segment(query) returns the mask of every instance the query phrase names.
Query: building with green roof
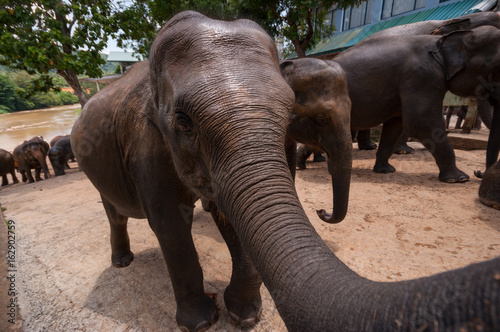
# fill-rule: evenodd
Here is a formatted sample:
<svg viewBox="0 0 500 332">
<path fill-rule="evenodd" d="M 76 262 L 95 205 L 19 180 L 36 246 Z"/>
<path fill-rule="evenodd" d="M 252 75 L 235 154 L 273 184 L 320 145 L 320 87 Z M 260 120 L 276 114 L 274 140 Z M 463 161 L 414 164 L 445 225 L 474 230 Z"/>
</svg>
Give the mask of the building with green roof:
<svg viewBox="0 0 500 332">
<path fill-rule="evenodd" d="M 391 27 L 423 21 L 432 20 L 446 20 L 481 11 L 497 10 L 497 0 L 369 0 L 356 7 L 350 7 L 343 9 L 332 7 L 328 12 L 326 22 L 337 29 L 334 35 L 319 42 L 313 49 L 306 52 L 307 56 L 327 59 L 332 58 L 338 53 L 354 45 L 364 39 L 377 32 Z M 295 54 L 288 58 L 296 58 Z"/>
</svg>

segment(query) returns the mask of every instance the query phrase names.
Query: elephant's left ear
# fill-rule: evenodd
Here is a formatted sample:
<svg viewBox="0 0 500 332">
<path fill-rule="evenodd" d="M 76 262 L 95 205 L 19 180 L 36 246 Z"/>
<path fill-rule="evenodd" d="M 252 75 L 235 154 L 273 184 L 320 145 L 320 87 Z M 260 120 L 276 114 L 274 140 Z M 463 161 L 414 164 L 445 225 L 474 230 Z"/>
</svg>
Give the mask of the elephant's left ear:
<svg viewBox="0 0 500 332">
<path fill-rule="evenodd" d="M 432 35 L 443 35 L 450 32 L 455 31 L 468 29 L 466 28 L 471 25 L 471 21 L 470 18 L 456 18 L 458 19 L 454 19 L 447 21 L 443 24 L 437 27 L 431 34 Z"/>
<path fill-rule="evenodd" d="M 443 36 L 431 47 L 429 51 L 434 58 L 442 67 L 447 80 L 449 80 L 455 75 L 463 69 L 464 69 L 468 61 L 465 40 L 473 32 L 469 30 L 462 31 L 456 31 Z"/>
</svg>

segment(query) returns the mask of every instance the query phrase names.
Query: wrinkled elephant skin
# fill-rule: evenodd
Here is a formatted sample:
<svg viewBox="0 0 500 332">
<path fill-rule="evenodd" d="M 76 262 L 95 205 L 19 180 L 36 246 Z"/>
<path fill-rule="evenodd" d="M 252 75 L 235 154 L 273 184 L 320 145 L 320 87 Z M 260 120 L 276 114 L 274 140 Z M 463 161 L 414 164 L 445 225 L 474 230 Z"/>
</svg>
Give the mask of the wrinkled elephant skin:
<svg viewBox="0 0 500 332">
<path fill-rule="evenodd" d="M 111 227 L 111 256 L 114 266 L 126 266 L 132 262 L 127 226 L 127 217 L 146 218 L 157 237 L 167 265 L 177 304 L 177 322 L 182 330 L 205 330 L 218 319 L 216 304 L 203 290 L 203 276 L 191 235 L 194 202 L 200 197 L 210 202 L 209 208 L 230 251 L 233 263 L 233 273 L 223 298 L 230 316 L 242 326 L 252 325 L 259 319 L 261 308 L 260 292 L 261 278 L 272 296 L 289 331 L 418 330 L 430 326 L 445 330 L 456 330 L 480 325 L 491 330 L 500 329 L 500 283 L 494 278 L 500 274 L 500 258 L 461 269 L 416 280 L 393 283 L 378 283 L 362 278 L 341 262 L 324 243 L 309 222 L 297 196 L 284 151 L 285 138 L 295 95 L 281 75 L 274 41 L 256 24 L 247 20 L 228 22 L 215 21 L 195 12 L 183 12 L 173 17 L 159 33 L 152 46 L 150 60 L 135 65 L 122 78 L 103 89 L 89 100 L 72 130 L 71 144 L 80 166 L 100 193 Z M 453 301 L 439 302 L 443 294 Z"/>
<path fill-rule="evenodd" d="M 484 26 L 500 28 L 500 13 L 496 12 L 479 12 L 448 20 L 433 20 L 420 22 L 398 26 L 383 30 L 374 34 L 363 41 L 368 41 L 385 36 L 405 36 L 426 35 L 430 34 L 437 35 L 444 35 L 456 31 L 465 30 L 469 30 Z M 492 127 L 493 116 L 495 101 L 499 99 L 492 92 L 498 83 L 488 74 L 481 72 L 479 77 L 473 77 L 476 81 L 476 91 L 469 88 L 460 92 L 451 91 L 466 97 L 478 97 L 478 111 L 481 118 L 490 131 L 489 142 L 487 150 L 486 167 L 491 166 L 497 159 L 500 146 L 500 120 Z M 358 136 L 358 141 L 360 148 L 373 145 L 370 139 L 370 135 L 369 130 L 362 130 L 363 134 Z M 411 151 L 406 142 L 408 137 L 405 133 L 401 138 L 395 151 Z M 490 68 L 498 69 L 490 65 Z M 476 172 L 476 174 L 481 174 L 481 172 Z M 497 113 L 500 112 L 497 108 Z"/>
<path fill-rule="evenodd" d="M 388 161 L 403 131 L 409 136 L 417 138 L 432 154 L 439 168 L 439 180 L 446 182 L 461 182 L 469 180 L 469 176 L 457 168 L 453 149 L 446 136 L 442 114 L 442 103 L 445 94 L 448 90 L 460 96 L 475 95 L 478 89 L 483 89 L 484 85 L 500 81 L 500 55 L 498 51 L 500 43 L 500 29 L 492 26 L 485 26 L 466 31 L 458 31 L 442 36 L 432 35 L 390 36 L 371 37 L 342 53 L 335 59 L 342 67 L 346 73 L 350 98 L 352 102 L 351 125 L 354 130 L 368 129 L 382 123 L 384 124 L 374 170 L 381 173 L 388 173 L 396 170 Z M 492 132 L 496 133 L 496 126 L 493 118 Z M 490 101 L 497 96 L 492 92 L 489 96 Z M 489 151 L 494 151 L 498 146 L 487 147 Z M 382 79 L 389 73 L 392 79 Z"/>
</svg>

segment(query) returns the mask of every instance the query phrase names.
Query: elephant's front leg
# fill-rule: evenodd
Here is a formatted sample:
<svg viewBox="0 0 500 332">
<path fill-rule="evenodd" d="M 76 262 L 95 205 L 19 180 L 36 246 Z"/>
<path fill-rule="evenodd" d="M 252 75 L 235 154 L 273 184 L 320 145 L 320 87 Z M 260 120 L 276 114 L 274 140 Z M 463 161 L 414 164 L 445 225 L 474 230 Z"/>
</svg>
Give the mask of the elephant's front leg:
<svg viewBox="0 0 500 332">
<path fill-rule="evenodd" d="M 376 162 L 374 167 L 374 171 L 378 173 L 392 173 L 396 170 L 388 161 L 390 157 L 394 151 L 403 132 L 402 121 L 401 117 L 397 117 L 386 121 L 383 125 L 379 147 L 376 156 Z"/>
<path fill-rule="evenodd" d="M 260 318 L 262 310 L 262 303 L 260 293 L 260 287 L 262 283 L 260 276 L 243 248 L 235 231 L 231 224 L 218 210 L 214 203 L 210 202 L 210 211 L 230 251 L 233 265 L 231 280 L 229 285 L 226 289 L 224 295 L 225 304 L 230 316 L 235 323 L 245 327 L 253 326 Z"/>
<path fill-rule="evenodd" d="M 177 305 L 176 321 L 182 331 L 203 331 L 216 322 L 218 318 L 217 308 L 212 298 L 205 294 L 203 284 L 203 275 L 191 234 L 191 227 L 193 215 L 193 200 L 180 201 L 176 199 L 164 199 L 160 201 L 150 197 L 149 202 L 151 203 L 146 209 L 150 225 L 157 237 L 168 269 Z"/>
<path fill-rule="evenodd" d="M 38 167 L 36 168 L 35 169 L 35 177 L 36 181 L 42 181 L 43 179 L 41 177 L 41 169 L 42 168 Z"/>
<path fill-rule="evenodd" d="M 26 168 L 25 175 L 26 173 L 26 178 L 29 183 L 34 183 L 35 181 L 35 180 L 32 175 L 31 170 L 30 168 Z M 25 182 L 24 179 L 23 177 L 23 181 Z"/>
<path fill-rule="evenodd" d="M 101 198 L 110 224 L 110 239 L 112 251 L 112 255 L 111 258 L 113 266 L 118 267 L 126 267 L 134 260 L 134 256 L 130 248 L 130 243 L 127 228 L 128 217 L 123 216 L 119 214 L 114 206 L 106 199 L 101 194 Z"/>
</svg>

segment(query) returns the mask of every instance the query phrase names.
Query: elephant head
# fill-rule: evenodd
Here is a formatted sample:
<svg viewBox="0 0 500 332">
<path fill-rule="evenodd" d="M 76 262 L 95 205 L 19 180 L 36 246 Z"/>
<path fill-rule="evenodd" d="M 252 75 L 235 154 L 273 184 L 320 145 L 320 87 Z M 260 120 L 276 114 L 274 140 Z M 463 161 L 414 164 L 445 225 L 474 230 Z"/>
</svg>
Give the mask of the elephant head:
<svg viewBox="0 0 500 332">
<path fill-rule="evenodd" d="M 295 95 L 280 74 L 275 47 L 272 41 L 260 27 L 249 21 L 230 24 L 211 21 L 196 13 L 186 12 L 176 16 L 163 28 L 152 46 L 150 59 L 151 87 L 155 109 L 149 116 L 159 127 L 170 147 L 176 169 L 182 181 L 202 198 L 214 201 L 222 214 L 229 220 L 271 294 L 282 317 L 290 331 L 418 330 L 427 327 L 456 330 L 479 321 L 487 327 L 499 327 L 500 306 L 499 259 L 480 264 L 464 269 L 415 280 L 395 283 L 377 283 L 362 278 L 341 262 L 324 243 L 309 222 L 296 194 L 284 151 L 284 142 Z"/>
<path fill-rule="evenodd" d="M 469 30 L 452 32 L 440 38 L 430 51 L 435 60 L 442 66 L 450 92 L 465 97 L 476 97 L 482 100 L 487 100 L 494 108 L 487 149 L 486 168 L 492 166 L 498 158 L 500 145 L 500 29 L 493 26 L 484 26 Z"/>
<path fill-rule="evenodd" d="M 352 168 L 352 143 L 350 131 L 350 112 L 351 104 L 347 90 L 346 76 L 340 65 L 335 62 L 309 58 L 283 61 L 280 65 L 282 75 L 295 93 L 295 103 L 293 109 L 292 120 L 289 125 L 287 134 L 297 141 L 320 148 L 328 153 L 329 168 L 332 174 L 332 182 L 334 202 L 332 215 L 323 210 L 317 212 L 321 219 L 330 223 L 336 223 L 342 221 L 347 213 L 351 172 Z"/>
</svg>

